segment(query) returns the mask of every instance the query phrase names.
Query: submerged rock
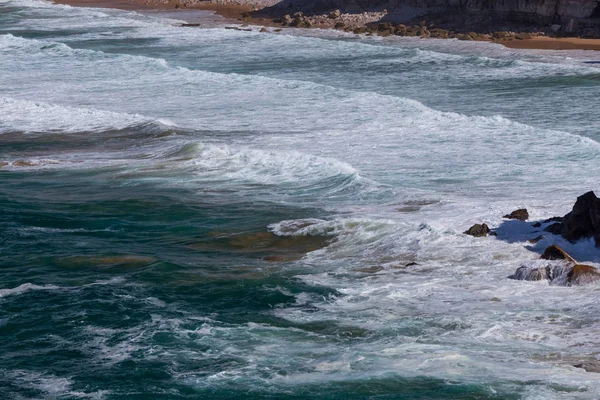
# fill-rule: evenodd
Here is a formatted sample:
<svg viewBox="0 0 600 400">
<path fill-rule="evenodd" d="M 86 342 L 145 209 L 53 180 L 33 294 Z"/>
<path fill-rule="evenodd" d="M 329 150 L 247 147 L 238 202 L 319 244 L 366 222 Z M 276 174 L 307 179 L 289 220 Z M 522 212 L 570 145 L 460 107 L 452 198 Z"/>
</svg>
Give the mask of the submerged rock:
<svg viewBox="0 0 600 400">
<path fill-rule="evenodd" d="M 521 280 L 530 281 L 551 280 L 551 274 L 552 270 L 550 266 L 538 267 L 521 266 L 517 269 L 513 275 L 509 276 L 509 279 Z"/>
<path fill-rule="evenodd" d="M 475 224 L 466 231 L 463 233 L 469 235 L 476 237 L 481 237 L 486 236 L 490 234 L 490 230 L 486 223 L 482 224 Z"/>
<path fill-rule="evenodd" d="M 578 368 L 583 369 L 587 372 L 600 373 L 600 363 L 591 363 L 587 363 L 575 364 L 574 367 Z"/>
<path fill-rule="evenodd" d="M 503 216 L 503 218 L 521 220 L 519 221 L 524 221 L 528 219 L 529 215 L 527 209 L 518 209 L 508 214 Z"/>
</svg>

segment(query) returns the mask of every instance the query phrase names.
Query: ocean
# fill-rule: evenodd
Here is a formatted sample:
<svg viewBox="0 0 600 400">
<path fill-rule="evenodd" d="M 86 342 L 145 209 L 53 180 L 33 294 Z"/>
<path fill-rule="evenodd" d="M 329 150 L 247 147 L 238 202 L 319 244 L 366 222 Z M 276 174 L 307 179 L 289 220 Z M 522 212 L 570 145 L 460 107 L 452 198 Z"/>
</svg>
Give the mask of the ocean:
<svg viewBox="0 0 600 400">
<path fill-rule="evenodd" d="M 41 0 L 0 0 L 0 398 L 16 399 L 599 399 L 599 375 L 573 366 L 600 360 L 599 286 L 566 287 L 507 279 L 521 265 L 534 262 L 546 246 L 557 243 L 579 260 L 598 266 L 600 253 L 591 240 L 572 244 L 533 227 L 531 223 L 569 212 L 577 196 L 600 187 L 600 72 L 597 52 L 512 50 L 490 43 L 357 36 L 337 31 L 285 29 L 278 33 L 224 29 L 232 24 L 204 11 L 130 11 L 57 5 Z M 481 221 L 498 231 L 496 237 L 473 238 L 462 233 Z M 524 206 L 530 211 L 530 222 L 508 221 L 501 216 Z M 200 27 L 180 27 L 184 21 L 200 22 Z M 537 245 L 526 241 L 543 233 Z"/>
</svg>

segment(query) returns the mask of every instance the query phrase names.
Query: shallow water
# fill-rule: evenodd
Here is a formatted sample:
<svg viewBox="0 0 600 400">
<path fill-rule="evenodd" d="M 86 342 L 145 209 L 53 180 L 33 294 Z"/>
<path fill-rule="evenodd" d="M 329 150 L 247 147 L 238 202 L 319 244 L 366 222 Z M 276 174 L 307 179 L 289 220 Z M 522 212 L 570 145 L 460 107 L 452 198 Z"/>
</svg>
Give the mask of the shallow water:
<svg viewBox="0 0 600 400">
<path fill-rule="evenodd" d="M 9 399 L 95 398 L 99 399 L 210 398 L 595 399 L 600 392 L 598 377 L 572 365 L 597 360 L 600 328 L 596 286 L 566 287 L 507 279 L 519 266 L 537 258 L 544 247 L 556 241 L 580 261 L 600 263 L 600 254 L 590 241 L 572 245 L 549 235 L 533 246 L 526 241 L 540 234 L 530 224 L 503 220 L 501 216 L 519 207 L 528 207 L 532 222 L 567 212 L 578 195 L 596 188 L 600 171 L 599 114 L 600 70 L 593 64 L 595 53 L 514 51 L 489 43 L 361 37 L 335 32 L 286 30 L 278 35 L 228 30 L 209 13 L 192 13 L 202 28 L 181 28 L 177 15 L 60 6 L 36 0 L 0 1 L 0 387 Z M 477 221 L 498 228 L 498 237 L 472 238 L 461 233 Z"/>
</svg>

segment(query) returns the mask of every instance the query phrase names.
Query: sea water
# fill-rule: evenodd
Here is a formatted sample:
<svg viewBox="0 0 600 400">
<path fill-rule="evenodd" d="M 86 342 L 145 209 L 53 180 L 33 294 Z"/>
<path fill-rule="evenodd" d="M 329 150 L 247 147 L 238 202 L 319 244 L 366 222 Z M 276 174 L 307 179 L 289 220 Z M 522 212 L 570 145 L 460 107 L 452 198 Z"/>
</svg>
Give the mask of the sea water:
<svg viewBox="0 0 600 400">
<path fill-rule="evenodd" d="M 578 195 L 598 187 L 600 172 L 600 73 L 595 52 L 516 51 L 489 43 L 370 37 L 318 30 L 260 33 L 225 29 L 227 22 L 205 12 L 159 13 L 71 7 L 35 0 L 1 0 L 0 5 L 0 391 L 6 399 L 263 399 L 597 399 L 600 395 L 600 377 L 573 365 L 598 362 L 600 339 L 599 287 L 564 287 L 507 279 L 521 264 L 535 261 L 546 246 L 557 242 L 579 260 L 595 265 L 600 253 L 589 240 L 572 245 L 533 227 L 531 222 L 567 213 Z M 497 237 L 473 238 L 461 232 L 481 221 L 497 229 Z M 528 207 L 531 223 L 508 221 L 501 216 L 517 208 Z M 183 20 L 202 23 L 200 27 L 181 27 Z M 545 234 L 536 245 L 526 240 Z"/>
</svg>

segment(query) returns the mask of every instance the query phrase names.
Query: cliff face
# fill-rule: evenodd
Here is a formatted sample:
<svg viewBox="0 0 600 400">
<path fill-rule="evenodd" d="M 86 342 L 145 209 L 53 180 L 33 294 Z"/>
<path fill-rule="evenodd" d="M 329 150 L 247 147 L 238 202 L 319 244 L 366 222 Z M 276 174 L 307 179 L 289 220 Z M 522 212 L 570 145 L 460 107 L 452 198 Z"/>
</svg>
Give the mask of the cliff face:
<svg viewBox="0 0 600 400">
<path fill-rule="evenodd" d="M 337 9 L 349 13 L 359 13 L 365 11 L 378 11 L 387 10 L 389 14 L 388 20 L 393 22 L 402 23 L 418 17 L 436 15 L 446 19 L 451 14 L 454 25 L 466 21 L 477 20 L 480 26 L 490 22 L 496 24 L 500 22 L 519 22 L 533 24 L 540 26 L 560 25 L 563 32 L 573 32 L 580 27 L 600 28 L 600 0 L 284 0 L 274 7 L 282 11 L 301 11 L 305 13 L 320 13 Z"/>
</svg>

